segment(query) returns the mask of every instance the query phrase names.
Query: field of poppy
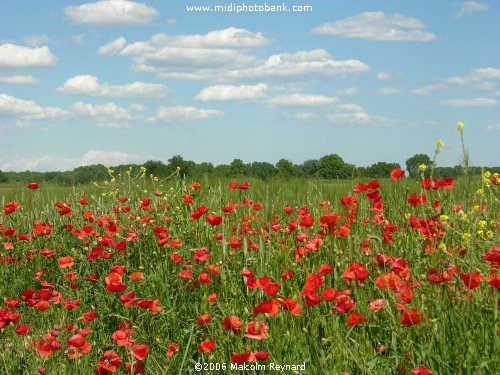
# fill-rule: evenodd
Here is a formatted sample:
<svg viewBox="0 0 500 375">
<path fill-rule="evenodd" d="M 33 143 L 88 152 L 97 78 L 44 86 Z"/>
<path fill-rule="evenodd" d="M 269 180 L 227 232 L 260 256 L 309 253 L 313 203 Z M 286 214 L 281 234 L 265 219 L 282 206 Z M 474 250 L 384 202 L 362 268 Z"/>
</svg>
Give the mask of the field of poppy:
<svg viewBox="0 0 500 375">
<path fill-rule="evenodd" d="M 326 374 L 492 374 L 500 368 L 499 307 L 500 276 L 496 274 L 500 262 L 499 231 L 499 177 L 486 172 L 479 178 L 406 179 L 402 170 L 394 170 L 387 179 L 367 181 L 288 180 L 186 181 L 175 174 L 162 182 L 143 169 L 119 175 L 110 170 L 106 184 L 66 188 L 38 183 L 3 187 L 0 226 L 0 371 L 5 374 L 174 373 L 198 373 L 195 366 L 199 362 L 204 373 L 272 373 L 276 370 L 252 370 L 257 364 L 304 365 L 306 370 L 289 368 L 282 373 Z M 247 363 L 247 370 L 231 370 L 235 366 Z"/>
</svg>

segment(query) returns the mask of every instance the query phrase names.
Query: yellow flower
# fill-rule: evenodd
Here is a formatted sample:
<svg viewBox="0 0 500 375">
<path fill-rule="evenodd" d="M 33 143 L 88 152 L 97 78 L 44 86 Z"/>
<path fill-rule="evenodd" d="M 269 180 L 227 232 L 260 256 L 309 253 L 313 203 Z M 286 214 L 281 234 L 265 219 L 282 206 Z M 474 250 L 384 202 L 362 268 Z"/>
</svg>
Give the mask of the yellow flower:
<svg viewBox="0 0 500 375">
<path fill-rule="evenodd" d="M 464 126 L 464 123 L 462 122 L 458 122 L 457 125 L 457 131 L 459 131 L 459 132 L 463 130 Z"/>
<path fill-rule="evenodd" d="M 489 230 L 486 232 L 486 236 L 490 238 L 494 237 L 493 236 L 493 231 Z"/>
<path fill-rule="evenodd" d="M 462 237 L 464 238 L 462 239 L 468 240 L 473 237 L 472 236 L 470 233 L 463 233 Z"/>
<path fill-rule="evenodd" d="M 485 220 L 481 220 L 478 222 L 478 226 L 481 228 L 485 228 L 487 226 L 487 222 Z"/>
<path fill-rule="evenodd" d="M 422 172 L 426 170 L 427 168 L 428 167 L 424 164 L 420 164 L 419 167 L 419 168 Z"/>
<path fill-rule="evenodd" d="M 444 146 L 444 142 L 442 140 L 438 140 L 436 143 L 436 147 L 439 147 L 437 148 Z"/>
<path fill-rule="evenodd" d="M 442 250 L 446 250 L 446 245 L 443 243 L 441 243 L 438 245 L 438 249 Z"/>
<path fill-rule="evenodd" d="M 476 232 L 478 236 L 482 236 L 484 233 L 484 231 L 482 230 L 477 230 L 477 232 Z"/>
<path fill-rule="evenodd" d="M 145 173 L 147 169 L 143 166 L 142 167 L 141 165 L 140 170 Z"/>
<path fill-rule="evenodd" d="M 440 221 L 447 221 L 449 218 L 447 215 L 440 215 Z"/>
<path fill-rule="evenodd" d="M 488 171 L 487 170 L 484 174 L 485 179 L 486 178 L 490 178 L 491 177 L 491 173 Z"/>
<path fill-rule="evenodd" d="M 484 190 L 482 189 L 478 189 L 476 192 L 476 194 L 480 196 L 484 195 Z"/>
</svg>

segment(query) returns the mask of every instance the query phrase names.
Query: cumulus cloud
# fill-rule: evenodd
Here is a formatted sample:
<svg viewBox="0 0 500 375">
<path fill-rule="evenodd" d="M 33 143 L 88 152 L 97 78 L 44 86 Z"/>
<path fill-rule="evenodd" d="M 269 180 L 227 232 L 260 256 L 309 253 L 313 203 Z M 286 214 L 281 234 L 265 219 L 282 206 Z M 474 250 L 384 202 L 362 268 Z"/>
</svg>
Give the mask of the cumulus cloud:
<svg viewBox="0 0 500 375">
<path fill-rule="evenodd" d="M 329 105 L 334 104 L 338 102 L 338 97 L 331 97 L 320 95 L 308 94 L 295 93 L 287 95 L 282 95 L 274 97 L 269 102 L 274 105 L 283 106 L 291 105 L 292 106 L 318 106 Z"/>
<path fill-rule="evenodd" d="M 398 73 L 384 72 L 379 72 L 376 77 L 377 77 L 378 80 L 382 81 L 395 80 L 400 78 L 402 74 Z"/>
<path fill-rule="evenodd" d="M 34 77 L 30 75 L 16 75 L 12 76 L 0 76 L 0 83 L 17 84 L 22 84 L 37 85 L 40 81 L 39 79 Z"/>
<path fill-rule="evenodd" d="M 310 121 L 314 120 L 318 118 L 318 116 L 316 113 L 308 112 L 299 112 L 288 116 L 294 119 L 301 121 Z"/>
<path fill-rule="evenodd" d="M 91 150 L 79 157 L 71 158 L 60 157 L 47 154 L 39 157 L 24 158 L 9 160 L 0 160 L 0 169 L 6 171 L 62 171 L 71 170 L 77 167 L 98 164 L 103 164 L 109 167 L 121 164 L 136 163 L 143 161 L 144 158 L 135 154 L 118 151 L 113 151 Z"/>
<path fill-rule="evenodd" d="M 448 87 L 447 85 L 440 83 L 436 84 L 432 84 L 428 85 L 418 88 L 410 90 L 410 93 L 416 95 L 425 95 L 433 93 L 433 92 L 446 90 Z"/>
<path fill-rule="evenodd" d="M 353 87 L 349 87 L 351 88 L 346 88 L 337 90 L 336 93 L 337 95 L 342 96 L 351 96 L 359 94 L 361 91 L 360 89 Z"/>
<path fill-rule="evenodd" d="M 419 20 L 415 18 L 406 17 L 399 14 L 387 15 L 380 11 L 378 12 L 365 12 L 331 23 L 326 23 L 313 29 L 313 33 L 317 34 L 337 36 L 341 37 L 365 39 L 379 41 L 431 41 L 437 38 L 435 34 L 425 31 L 425 25 Z"/>
<path fill-rule="evenodd" d="M 458 18 L 475 13 L 482 12 L 487 12 L 489 9 L 489 5 L 482 3 L 481 3 L 474 1 L 468 1 L 461 3 L 459 6 L 459 10 L 456 16 Z"/>
<path fill-rule="evenodd" d="M 452 99 L 439 101 L 441 105 L 457 107 L 483 107 L 494 106 L 498 105 L 498 101 L 496 99 L 486 98 L 473 98 L 469 99 Z"/>
<path fill-rule="evenodd" d="M 221 116 L 225 113 L 214 109 L 203 109 L 190 106 L 186 106 L 176 105 L 178 106 L 166 107 L 160 107 L 157 112 L 157 115 L 154 121 L 165 122 L 169 123 L 176 122 L 182 122 L 196 120 L 207 119 Z"/>
<path fill-rule="evenodd" d="M 205 88 L 194 98 L 198 101 L 245 101 L 259 99 L 265 97 L 269 87 L 265 83 L 260 83 L 255 85 L 242 85 L 238 86 L 232 85 L 216 85 Z"/>
<path fill-rule="evenodd" d="M 142 82 L 135 82 L 123 85 L 112 85 L 105 83 L 101 85 L 98 81 L 97 77 L 90 75 L 78 75 L 69 79 L 61 86 L 57 90 L 62 93 L 68 94 L 93 96 L 122 98 L 127 97 L 163 97 L 167 95 L 169 90 L 165 85 Z"/>
<path fill-rule="evenodd" d="M 98 53 L 101 55 L 116 55 L 126 44 L 126 40 L 124 37 L 120 37 L 107 44 L 102 46 L 98 49 Z"/>
<path fill-rule="evenodd" d="M 69 6 L 64 8 L 65 15 L 71 19 L 71 21 L 77 24 L 89 24 L 97 26 L 132 26 L 149 24 L 154 18 L 158 16 L 158 12 L 154 8 L 141 3 L 125 0 L 103 0 L 93 3 L 87 3 L 77 6 Z"/>
<path fill-rule="evenodd" d="M 111 128 L 129 128 L 131 120 L 132 121 L 143 117 L 139 114 L 133 113 L 129 110 L 111 102 L 102 104 L 91 104 L 80 101 L 72 104 L 72 110 L 80 116 L 88 117 L 94 121 L 97 126 Z"/>
<path fill-rule="evenodd" d="M 487 127 L 487 130 L 498 130 L 496 131 L 500 130 L 500 123 L 495 124 L 489 125 Z"/>
<path fill-rule="evenodd" d="M 41 107 L 33 101 L 21 99 L 6 94 L 0 93 L 0 113 L 3 113 L 7 115 L 17 115 L 21 116 L 25 119 L 32 120 L 47 120 L 62 119 L 71 117 L 71 113 L 58 107 Z"/>
<path fill-rule="evenodd" d="M 21 37 L 26 45 L 32 47 L 37 47 L 42 45 L 51 43 L 54 40 L 50 36 L 43 34 L 39 35 L 34 35 Z"/>
<path fill-rule="evenodd" d="M 50 49 L 46 46 L 32 48 L 8 43 L 0 44 L 0 68 L 15 69 L 25 68 L 48 67 L 54 66 L 56 64 L 57 60 L 56 56 L 51 53 Z"/>
<path fill-rule="evenodd" d="M 264 59 L 260 59 L 248 53 L 248 49 L 268 45 L 271 41 L 259 32 L 254 32 L 243 29 L 231 27 L 226 29 L 213 31 L 206 34 L 196 34 L 172 36 L 165 34 L 156 34 L 149 39 L 128 44 L 122 47 L 123 41 L 112 41 L 113 46 L 103 46 L 101 52 L 111 54 L 115 53 L 119 56 L 130 56 L 133 60 L 133 69 L 137 71 L 155 73 L 161 79 L 222 81 L 242 79 L 253 79 L 299 77 L 305 78 L 354 75 L 366 72 L 370 70 L 369 66 L 358 60 L 334 60 L 325 49 L 319 49 L 277 54 Z"/>
<path fill-rule="evenodd" d="M 79 34 L 71 36 L 71 39 L 74 43 L 79 44 L 84 44 L 85 42 L 84 35 L 82 34 Z"/>
</svg>

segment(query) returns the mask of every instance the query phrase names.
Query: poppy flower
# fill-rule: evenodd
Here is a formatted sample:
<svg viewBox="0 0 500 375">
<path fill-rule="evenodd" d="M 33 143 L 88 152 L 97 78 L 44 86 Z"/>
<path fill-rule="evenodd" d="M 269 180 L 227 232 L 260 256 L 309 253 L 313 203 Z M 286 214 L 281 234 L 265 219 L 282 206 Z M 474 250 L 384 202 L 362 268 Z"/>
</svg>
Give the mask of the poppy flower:
<svg viewBox="0 0 500 375">
<path fill-rule="evenodd" d="M 347 324 L 348 326 L 353 327 L 357 325 L 362 323 L 366 323 L 368 321 L 366 317 L 364 315 L 356 313 L 355 314 L 354 312 L 350 314 L 347 320 Z"/>
<path fill-rule="evenodd" d="M 30 328 L 30 326 L 28 325 L 18 325 L 17 327 L 16 325 L 15 332 L 19 335 L 25 335 L 29 332 Z"/>
<path fill-rule="evenodd" d="M 435 374 L 426 367 L 427 366 L 421 365 L 417 368 L 411 369 L 411 374 L 414 375 L 433 375 Z"/>
<path fill-rule="evenodd" d="M 207 324 L 211 322 L 211 318 L 210 314 L 206 313 L 208 314 L 206 314 L 199 316 L 196 317 L 197 323 L 199 325 L 203 325 Z"/>
<path fill-rule="evenodd" d="M 148 355 L 149 349 L 147 344 L 142 344 L 138 345 L 134 345 L 132 348 L 132 353 L 136 359 L 140 360 L 144 360 Z"/>
<path fill-rule="evenodd" d="M 483 281 L 483 277 L 480 273 L 476 272 L 470 272 L 468 273 L 460 274 L 460 279 L 461 279 L 467 288 L 473 289 L 477 288 L 482 282 Z"/>
<path fill-rule="evenodd" d="M 241 329 L 243 325 L 243 323 L 238 317 L 234 316 L 230 316 L 225 318 L 222 322 L 222 328 L 225 330 L 230 330 L 235 334 L 239 334 Z"/>
<path fill-rule="evenodd" d="M 405 175 L 405 171 L 399 168 L 395 168 L 397 169 L 393 169 L 390 174 L 391 178 L 395 181 L 397 181 Z"/>
<path fill-rule="evenodd" d="M 425 194 L 419 195 L 415 193 L 413 193 L 407 198 L 408 203 L 414 207 L 416 207 L 421 205 L 427 202 L 427 197 Z"/>
<path fill-rule="evenodd" d="M 211 339 L 206 339 L 208 340 L 203 341 L 198 347 L 199 350 L 204 353 L 213 351 L 215 348 L 215 340 Z"/>
<path fill-rule="evenodd" d="M 67 257 L 62 257 L 58 259 L 58 263 L 60 268 L 68 268 L 73 266 L 74 265 L 73 258 L 70 256 L 65 256 Z"/>
<path fill-rule="evenodd" d="M 248 182 L 244 182 L 240 184 L 238 188 L 241 190 L 246 190 L 250 189 L 250 184 Z"/>
<path fill-rule="evenodd" d="M 97 318 L 99 316 L 93 311 L 89 311 L 82 314 L 82 322 L 84 323 L 89 322 Z"/>
<path fill-rule="evenodd" d="M 100 359 L 98 363 L 98 369 L 112 372 L 116 372 L 117 368 L 117 366 L 123 362 L 119 357 L 115 351 L 111 350 L 107 350 Z"/>
<path fill-rule="evenodd" d="M 403 325 L 408 326 L 418 325 L 426 320 L 426 318 L 424 314 L 415 309 L 404 309 L 401 315 L 401 316 L 400 320 Z"/>
<path fill-rule="evenodd" d="M 206 217 L 206 221 L 213 226 L 217 226 L 222 224 L 223 218 L 220 216 L 214 215 L 210 215 Z"/>
<path fill-rule="evenodd" d="M 176 343 L 170 343 L 169 346 L 169 348 L 166 354 L 165 355 L 167 358 L 172 357 L 175 353 L 176 352 L 180 349 L 180 345 Z"/>
<path fill-rule="evenodd" d="M 370 302 L 369 306 L 372 311 L 378 311 L 388 306 L 388 301 L 384 299 L 378 299 L 371 302 Z"/>
<path fill-rule="evenodd" d="M 342 275 L 344 278 L 347 284 L 350 285 L 353 280 L 357 280 L 361 282 L 368 278 L 369 274 L 369 273 L 365 265 L 352 262 L 354 263 L 350 263 L 347 269 Z"/>
<path fill-rule="evenodd" d="M 32 183 L 30 183 L 26 185 L 27 188 L 33 190 L 35 190 L 39 188 L 39 187 L 38 183 L 34 182 Z"/>
<path fill-rule="evenodd" d="M 247 324 L 246 330 L 245 337 L 258 340 L 262 340 L 265 339 L 268 335 L 268 326 L 262 321 L 252 321 Z"/>
</svg>

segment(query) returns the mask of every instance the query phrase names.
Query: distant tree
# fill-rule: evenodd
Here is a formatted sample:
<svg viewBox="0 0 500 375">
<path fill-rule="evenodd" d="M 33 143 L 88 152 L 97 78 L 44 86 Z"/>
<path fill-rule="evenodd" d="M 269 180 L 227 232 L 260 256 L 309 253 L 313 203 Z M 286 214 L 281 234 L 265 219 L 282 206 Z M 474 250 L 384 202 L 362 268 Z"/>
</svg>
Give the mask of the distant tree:
<svg viewBox="0 0 500 375">
<path fill-rule="evenodd" d="M 231 175 L 234 176 L 238 176 L 247 175 L 248 173 L 248 169 L 246 164 L 240 159 L 234 159 L 231 163 L 230 165 L 231 169 Z"/>
<path fill-rule="evenodd" d="M 314 160 L 308 160 L 304 161 L 301 165 L 298 166 L 301 176 L 308 177 L 318 177 L 319 161 L 317 160 L 312 159 Z"/>
<path fill-rule="evenodd" d="M 406 167 L 409 173 L 410 177 L 417 177 L 421 174 L 420 173 L 419 165 L 424 164 L 428 167 L 431 167 L 432 162 L 429 156 L 425 154 L 417 154 L 413 156 L 406 160 Z"/>
<path fill-rule="evenodd" d="M 192 173 L 195 176 L 204 176 L 202 175 L 212 174 L 214 171 L 214 167 L 212 163 L 202 162 L 204 163 L 197 164 Z"/>
<path fill-rule="evenodd" d="M 161 161 L 156 161 L 150 160 L 145 162 L 142 166 L 146 168 L 146 172 L 149 176 L 151 174 L 157 177 L 164 177 L 168 175 L 169 173 L 167 165 L 166 165 Z"/>
<path fill-rule="evenodd" d="M 296 176 L 297 174 L 297 169 L 295 165 L 290 161 L 286 159 L 281 159 L 277 162 L 276 167 L 278 176 L 283 177 L 289 177 Z"/>
<path fill-rule="evenodd" d="M 167 168 L 168 172 L 168 174 L 170 174 L 174 172 L 178 169 L 179 169 L 179 173 L 182 177 L 189 176 L 191 175 L 193 168 L 196 164 L 193 162 L 189 161 L 185 161 L 182 156 L 178 155 L 174 155 L 173 157 L 168 160 Z"/>
<path fill-rule="evenodd" d="M 8 178 L 6 174 L 0 170 L 0 183 L 4 183 L 8 182 Z"/>
<path fill-rule="evenodd" d="M 352 166 L 346 164 L 340 156 L 336 154 L 331 154 L 322 157 L 319 160 L 318 172 L 320 177 L 325 178 L 340 178 L 338 179 L 348 178 L 352 176 Z"/>
<path fill-rule="evenodd" d="M 215 165 L 214 172 L 213 170 L 214 175 L 222 177 L 228 177 L 232 176 L 231 171 L 231 166 L 226 164 L 220 164 L 216 166 Z"/>
<path fill-rule="evenodd" d="M 276 175 L 277 173 L 276 167 L 272 164 L 267 162 L 254 162 L 249 165 L 249 174 L 253 177 L 264 179 L 271 177 Z"/>
<path fill-rule="evenodd" d="M 374 178 L 378 178 L 389 177 L 390 173 L 393 169 L 400 168 L 400 165 L 397 163 L 378 162 L 366 168 L 365 172 L 365 176 L 367 177 Z"/>
<path fill-rule="evenodd" d="M 100 181 L 104 180 L 109 177 L 109 175 L 105 166 L 101 164 L 95 164 L 97 165 L 92 165 L 77 167 L 71 172 L 63 173 L 60 178 L 65 184 L 70 183 L 72 179 L 76 184 L 84 184 L 88 183 L 92 181 Z"/>
</svg>

